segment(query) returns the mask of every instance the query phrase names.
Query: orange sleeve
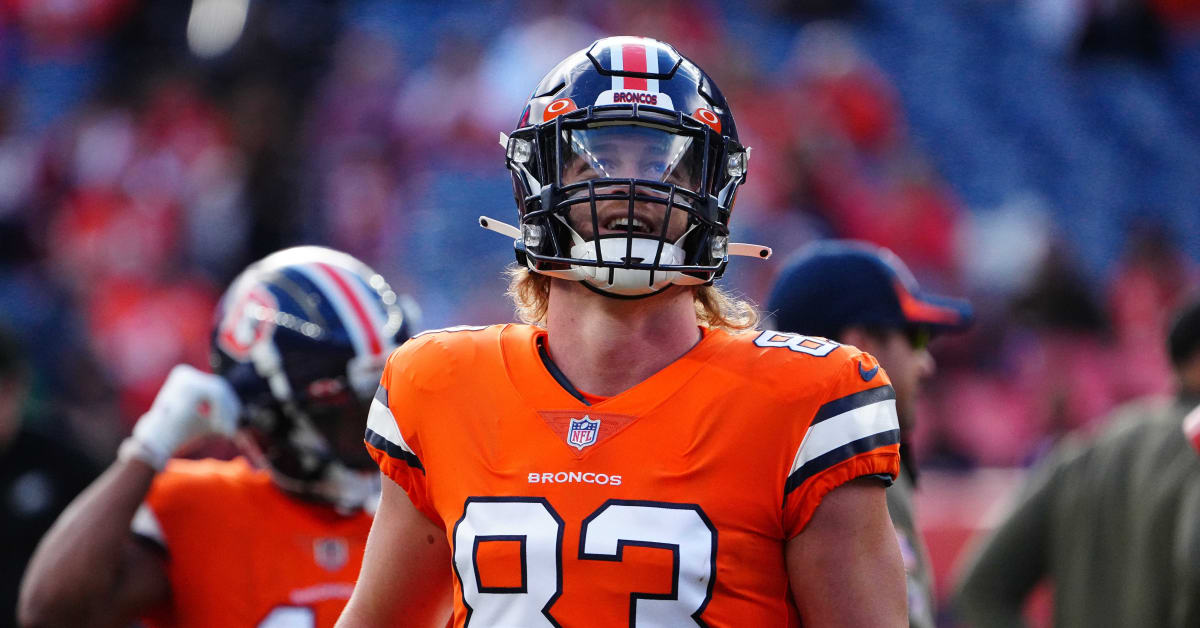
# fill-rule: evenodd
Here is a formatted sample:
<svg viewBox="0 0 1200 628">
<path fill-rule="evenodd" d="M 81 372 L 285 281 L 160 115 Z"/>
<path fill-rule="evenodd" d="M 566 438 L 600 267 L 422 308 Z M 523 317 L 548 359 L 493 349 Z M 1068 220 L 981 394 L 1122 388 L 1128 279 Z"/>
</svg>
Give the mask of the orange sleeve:
<svg viewBox="0 0 1200 628">
<path fill-rule="evenodd" d="M 439 526 L 443 525 L 429 498 L 426 481 L 425 469 L 420 456 L 418 425 L 419 412 L 406 411 L 411 401 L 411 394 L 396 375 L 404 360 L 412 358 L 401 346 L 390 356 L 384 371 L 380 386 L 371 404 L 365 436 L 365 443 L 369 453 L 384 474 L 399 485 L 408 495 L 414 506 Z"/>
<path fill-rule="evenodd" d="M 858 477 L 877 475 L 892 480 L 899 474 L 899 430 L 894 391 L 887 376 L 874 358 L 851 347 L 844 347 L 849 353 L 834 375 L 824 399 L 808 419 L 807 428 L 796 445 L 794 458 L 786 480 L 784 508 L 784 528 L 788 539 L 799 534 L 809 521 L 823 497 L 838 486 Z"/>
</svg>

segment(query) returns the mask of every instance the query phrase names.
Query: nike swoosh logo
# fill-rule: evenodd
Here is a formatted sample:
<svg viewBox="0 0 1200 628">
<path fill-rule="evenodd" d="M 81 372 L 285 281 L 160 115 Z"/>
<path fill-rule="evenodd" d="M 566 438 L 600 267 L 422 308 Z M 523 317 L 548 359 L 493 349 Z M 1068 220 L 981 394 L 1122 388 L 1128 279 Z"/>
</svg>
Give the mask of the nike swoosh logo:
<svg viewBox="0 0 1200 628">
<path fill-rule="evenodd" d="M 863 365 L 860 361 L 858 365 L 859 374 L 864 382 L 870 382 L 875 376 L 880 368 L 878 364 L 869 370 L 864 370 Z"/>
</svg>

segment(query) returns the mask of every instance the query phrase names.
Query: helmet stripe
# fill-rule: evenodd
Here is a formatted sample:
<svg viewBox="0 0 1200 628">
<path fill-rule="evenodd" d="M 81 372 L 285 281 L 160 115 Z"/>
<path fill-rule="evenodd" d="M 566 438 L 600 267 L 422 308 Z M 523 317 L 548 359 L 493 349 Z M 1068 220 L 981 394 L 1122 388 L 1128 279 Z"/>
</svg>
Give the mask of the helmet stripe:
<svg viewBox="0 0 1200 628">
<path fill-rule="evenodd" d="M 610 62 L 611 70 L 615 73 L 623 71 L 623 47 L 619 44 L 615 43 L 610 46 Z M 614 74 L 612 78 L 611 90 L 618 91 L 625 89 L 624 81 L 624 77 Z"/>
<path fill-rule="evenodd" d="M 351 311 L 352 307 L 347 301 L 337 286 L 327 274 L 315 264 L 302 264 L 294 267 L 315 285 L 325 299 L 346 332 L 353 346 L 356 355 L 361 355 L 369 352 L 368 343 L 362 324 L 356 324 L 355 317 Z"/>
<path fill-rule="evenodd" d="M 647 47 L 643 44 L 626 43 L 622 45 L 622 62 L 624 71 L 643 73 L 647 72 Z M 646 78 L 624 77 L 624 89 L 647 91 L 648 86 Z"/>
<path fill-rule="evenodd" d="M 368 280 L 358 273 L 348 268 L 340 266 L 331 266 L 347 283 L 353 293 L 357 295 L 368 316 L 371 332 L 379 336 L 382 345 L 385 352 L 389 352 L 395 346 L 393 340 L 379 332 L 387 327 L 389 313 L 378 292 L 370 286 Z"/>
<path fill-rule="evenodd" d="M 359 295 L 356 295 L 345 278 L 327 263 L 319 262 L 316 264 L 326 275 L 332 279 L 337 288 L 348 303 L 356 319 L 362 327 L 363 335 L 372 354 L 377 355 L 382 352 L 382 344 L 379 338 L 376 326 L 370 318 Z"/>
<path fill-rule="evenodd" d="M 292 267 L 312 283 L 322 295 L 346 332 L 353 346 L 356 355 L 368 354 L 371 350 L 369 337 L 370 329 L 354 312 L 352 304 L 334 278 L 323 268 L 321 263 L 304 263 Z"/>
<path fill-rule="evenodd" d="M 652 74 L 656 74 L 660 72 L 659 63 L 658 48 L 655 44 L 654 40 L 646 38 L 645 52 L 646 64 L 646 72 Z M 647 79 L 647 91 L 655 92 L 659 92 L 659 79 Z"/>
</svg>

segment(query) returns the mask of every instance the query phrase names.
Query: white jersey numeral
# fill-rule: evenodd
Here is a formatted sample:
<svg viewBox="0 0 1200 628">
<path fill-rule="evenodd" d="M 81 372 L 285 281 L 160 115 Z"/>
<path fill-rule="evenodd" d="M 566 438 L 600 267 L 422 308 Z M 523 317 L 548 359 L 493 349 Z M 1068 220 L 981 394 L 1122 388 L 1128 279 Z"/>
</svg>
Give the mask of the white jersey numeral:
<svg viewBox="0 0 1200 628">
<path fill-rule="evenodd" d="M 787 348 L 792 351 L 819 357 L 826 357 L 841 344 L 824 338 L 807 336 L 791 333 L 768 330 L 762 332 L 755 340 L 755 345 L 764 348 Z"/>
<path fill-rule="evenodd" d="M 316 620 L 314 610 L 308 607 L 288 606 L 277 606 L 258 624 L 258 628 L 315 628 Z"/>
<path fill-rule="evenodd" d="M 468 612 L 467 626 L 560 626 L 553 616 L 552 606 L 561 593 L 563 521 L 545 498 L 484 497 L 468 499 L 462 517 L 454 528 L 454 565 Z M 651 547 L 670 550 L 674 556 L 676 579 L 669 594 L 631 593 L 629 614 L 631 628 L 655 626 L 705 625 L 699 617 L 713 594 L 717 545 L 717 530 L 698 505 L 611 499 L 582 521 L 578 557 L 582 560 L 622 561 L 625 546 Z M 518 541 L 522 558 L 520 586 L 484 587 L 476 568 L 478 545 L 490 541 Z"/>
<path fill-rule="evenodd" d="M 469 498 L 463 516 L 454 528 L 454 566 L 461 584 L 463 602 L 469 613 L 467 626 L 558 626 L 547 610 L 560 593 L 558 574 L 562 539 L 562 521 L 545 500 L 537 498 Z M 521 585 L 513 587 L 484 587 L 475 566 L 479 544 L 489 541 L 517 541 L 523 557 Z"/>
</svg>

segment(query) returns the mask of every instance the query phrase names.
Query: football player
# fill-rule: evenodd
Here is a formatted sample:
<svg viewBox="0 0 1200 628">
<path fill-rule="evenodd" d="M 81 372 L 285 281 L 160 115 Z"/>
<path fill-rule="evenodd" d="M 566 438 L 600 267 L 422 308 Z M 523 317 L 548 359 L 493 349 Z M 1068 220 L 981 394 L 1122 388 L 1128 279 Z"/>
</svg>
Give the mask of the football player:
<svg viewBox="0 0 1200 628">
<path fill-rule="evenodd" d="M 415 305 L 392 291 L 382 277 L 351 256 L 325 248 L 308 246 L 282 250 L 250 266 L 232 283 L 219 304 L 211 340 L 214 375 L 182 364 L 171 371 L 150 409 L 138 422 L 110 468 L 67 509 L 41 542 L 24 579 L 19 614 L 23 625 L 119 626 L 138 616 L 152 626 L 215 626 L 308 627 L 331 626 L 350 595 L 378 496 L 379 475 L 360 444 L 365 415 L 388 353 L 407 338 L 414 323 Z M 250 457 L 230 461 L 168 459 L 186 443 L 204 435 L 233 435 L 237 429 Z"/>
<path fill-rule="evenodd" d="M 867 382 L 858 373 L 878 368 L 874 359 L 848 346 L 793 334 L 750 330 L 753 310 L 711 286 L 733 254 L 767 257 L 768 249 L 729 242 L 728 223 L 750 154 L 740 143 L 730 108 L 713 80 L 668 44 L 642 37 L 610 37 L 566 58 L 538 84 L 513 133 L 502 138 L 519 208 L 516 228 L 484 216 L 480 224 L 512 237 L 519 266 L 511 288 L 524 319 L 535 324 L 454 328 L 418 336 L 391 355 L 368 419 L 367 444 L 387 479 L 354 594 L 339 626 L 434 625 L 446 622 L 442 602 L 453 602 L 453 626 L 800 626 L 902 626 L 905 621 L 904 572 L 883 493 L 900 466 L 894 394 L 883 371 Z"/>
<path fill-rule="evenodd" d="M 864 242 L 844 241 L 823 241 L 802 249 L 783 269 L 772 289 L 767 305 L 777 329 L 829 338 L 858 347 L 877 357 L 888 373 L 895 391 L 900 430 L 902 471 L 886 496 L 904 561 L 907 578 L 909 622 L 913 628 L 932 628 L 937 622 L 932 570 L 925 545 L 917 527 L 912 503 L 917 471 L 911 453 L 911 437 L 916 421 L 915 406 L 923 383 L 933 374 L 935 365 L 927 346 L 933 334 L 965 329 L 972 320 L 972 310 L 967 302 L 924 293 L 904 263 L 893 252 Z M 875 375 L 866 369 L 859 375 L 868 380 Z"/>
</svg>

